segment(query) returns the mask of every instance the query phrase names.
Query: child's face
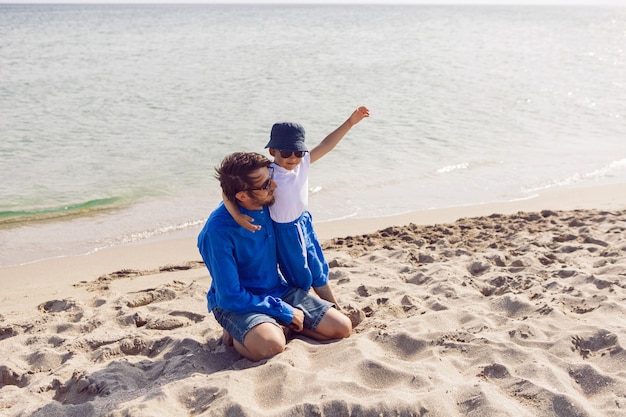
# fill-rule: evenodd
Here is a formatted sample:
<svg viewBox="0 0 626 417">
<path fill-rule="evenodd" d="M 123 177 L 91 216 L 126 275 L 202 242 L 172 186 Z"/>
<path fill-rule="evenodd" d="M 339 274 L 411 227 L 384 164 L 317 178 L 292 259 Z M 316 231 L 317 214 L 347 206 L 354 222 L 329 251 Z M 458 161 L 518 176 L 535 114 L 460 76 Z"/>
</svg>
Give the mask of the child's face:
<svg viewBox="0 0 626 417">
<path fill-rule="evenodd" d="M 301 162 L 304 155 L 303 153 L 286 151 L 281 151 L 276 149 L 270 148 L 270 153 L 274 158 L 274 162 L 279 166 L 285 169 L 290 171 L 297 167 Z M 287 155 L 288 153 L 289 157 L 285 157 L 282 155 Z M 296 155 L 302 155 L 299 157 Z"/>
</svg>

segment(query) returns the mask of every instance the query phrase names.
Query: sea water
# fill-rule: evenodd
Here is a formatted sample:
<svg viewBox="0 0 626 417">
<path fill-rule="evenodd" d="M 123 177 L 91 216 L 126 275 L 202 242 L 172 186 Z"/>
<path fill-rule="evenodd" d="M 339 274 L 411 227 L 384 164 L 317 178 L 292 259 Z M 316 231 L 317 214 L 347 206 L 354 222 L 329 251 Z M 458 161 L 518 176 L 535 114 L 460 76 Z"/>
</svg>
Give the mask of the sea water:
<svg viewBox="0 0 626 417">
<path fill-rule="evenodd" d="M 522 199 L 548 188 L 575 187 L 626 181 L 626 7 L 550 7 L 339 5 L 0 5 L 0 267 L 86 252 L 184 231 L 195 234 L 222 196 L 213 169 L 226 154 L 239 150 L 263 152 L 274 121 L 297 121 L 305 126 L 309 148 L 318 143 L 362 104 L 369 108 L 372 116 L 353 127 L 336 149 L 312 166 L 310 177 L 310 209 L 316 221 L 353 217 L 364 218 L 385 216 L 418 210 Z"/>
</svg>

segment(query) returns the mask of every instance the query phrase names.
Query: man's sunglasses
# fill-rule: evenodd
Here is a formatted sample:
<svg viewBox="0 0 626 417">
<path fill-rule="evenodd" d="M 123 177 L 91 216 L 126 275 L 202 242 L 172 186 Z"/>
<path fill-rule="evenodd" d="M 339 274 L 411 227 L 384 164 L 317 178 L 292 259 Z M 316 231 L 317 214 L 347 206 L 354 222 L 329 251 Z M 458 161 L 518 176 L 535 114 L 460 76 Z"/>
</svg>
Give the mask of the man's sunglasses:
<svg viewBox="0 0 626 417">
<path fill-rule="evenodd" d="M 253 191 L 257 190 L 260 191 L 264 190 L 268 192 L 271 190 L 271 184 L 273 179 L 274 173 L 274 168 L 272 167 L 268 167 L 269 171 L 269 179 L 265 182 L 263 186 L 256 188 L 248 188 L 243 191 Z"/>
<path fill-rule="evenodd" d="M 305 155 L 307 151 L 289 151 L 279 150 L 279 152 L 282 158 L 288 158 L 292 156 L 292 154 L 296 156 L 294 157 L 301 158 Z"/>
</svg>

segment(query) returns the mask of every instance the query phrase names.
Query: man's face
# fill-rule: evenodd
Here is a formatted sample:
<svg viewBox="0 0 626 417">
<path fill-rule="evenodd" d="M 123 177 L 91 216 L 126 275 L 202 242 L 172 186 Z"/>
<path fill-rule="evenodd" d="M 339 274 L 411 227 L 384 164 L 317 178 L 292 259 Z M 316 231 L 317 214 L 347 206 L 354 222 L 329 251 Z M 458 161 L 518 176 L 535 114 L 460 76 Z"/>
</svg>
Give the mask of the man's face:
<svg viewBox="0 0 626 417">
<path fill-rule="evenodd" d="M 253 186 L 237 194 L 242 206 L 248 209 L 260 209 L 264 206 L 268 206 L 273 204 L 275 200 L 274 190 L 278 187 L 273 180 L 273 169 L 264 167 L 253 172 L 251 176 L 253 182 Z"/>
</svg>

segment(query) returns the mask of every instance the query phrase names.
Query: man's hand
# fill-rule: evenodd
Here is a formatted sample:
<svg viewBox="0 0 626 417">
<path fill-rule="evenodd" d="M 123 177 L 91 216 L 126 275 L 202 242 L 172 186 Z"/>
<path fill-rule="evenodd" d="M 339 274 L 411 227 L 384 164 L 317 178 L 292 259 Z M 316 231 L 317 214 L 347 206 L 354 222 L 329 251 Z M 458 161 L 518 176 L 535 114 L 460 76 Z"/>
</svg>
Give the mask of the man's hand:
<svg viewBox="0 0 626 417">
<path fill-rule="evenodd" d="M 300 332 L 303 330 L 304 318 L 304 314 L 300 309 L 294 308 L 294 316 L 291 323 L 290 323 L 288 327 L 292 330 L 296 332 Z"/>
</svg>

